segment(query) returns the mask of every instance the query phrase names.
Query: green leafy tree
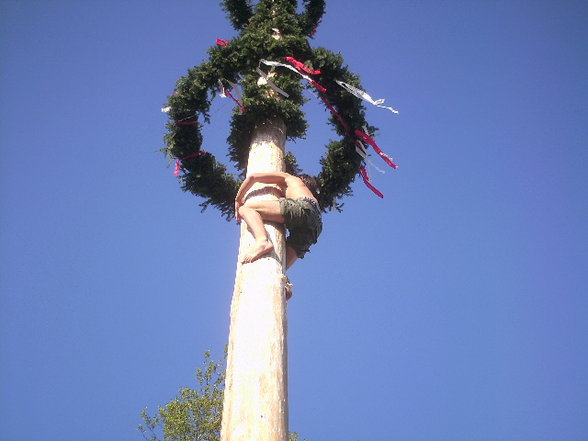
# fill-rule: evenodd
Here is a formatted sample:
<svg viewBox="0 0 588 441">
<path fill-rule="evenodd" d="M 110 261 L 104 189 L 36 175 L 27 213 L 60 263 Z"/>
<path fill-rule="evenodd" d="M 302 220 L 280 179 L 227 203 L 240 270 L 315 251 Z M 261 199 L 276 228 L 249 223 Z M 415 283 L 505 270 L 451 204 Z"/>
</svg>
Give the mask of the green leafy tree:
<svg viewBox="0 0 588 441">
<path fill-rule="evenodd" d="M 225 375 L 225 367 L 226 355 L 222 362 L 213 361 L 208 350 L 204 355 L 203 365 L 197 369 L 196 374 L 197 388 L 184 387 L 179 390 L 177 396 L 164 406 L 160 406 L 154 414 L 150 415 L 147 408 L 143 409 L 141 416 L 143 423 L 139 425 L 138 429 L 147 441 L 218 441 L 220 437 L 222 409 Z M 290 431 L 289 441 L 299 441 L 299 434 Z"/>
</svg>

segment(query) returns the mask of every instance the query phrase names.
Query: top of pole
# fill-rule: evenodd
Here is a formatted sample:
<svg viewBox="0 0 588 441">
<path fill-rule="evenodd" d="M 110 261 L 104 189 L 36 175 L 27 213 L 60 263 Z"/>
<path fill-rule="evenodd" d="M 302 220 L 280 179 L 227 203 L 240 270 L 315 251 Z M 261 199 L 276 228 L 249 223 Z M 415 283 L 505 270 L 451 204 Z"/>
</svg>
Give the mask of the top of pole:
<svg viewBox="0 0 588 441">
<path fill-rule="evenodd" d="M 341 208 L 340 198 L 352 194 L 351 184 L 358 175 L 372 188 L 365 166 L 368 161 L 367 150 L 370 145 L 383 159 L 388 158 L 372 139 L 376 129 L 366 122 L 363 100 L 382 107 L 382 100 L 373 100 L 361 87 L 358 76 L 345 66 L 341 55 L 322 48 L 312 48 L 309 40 L 315 33 L 325 10 L 325 0 L 302 0 L 303 12 L 297 12 L 298 1 L 294 0 L 260 0 L 254 6 L 250 0 L 224 0 L 221 4 L 238 34 L 233 37 L 217 36 L 217 43 L 208 50 L 209 58 L 199 65 L 188 70 L 188 74 L 178 80 L 165 108 L 169 113 L 168 132 L 165 136 L 167 155 L 176 161 L 179 179 L 183 189 L 203 198 L 202 207 L 215 206 L 228 219 L 233 218 L 233 201 L 241 178 L 232 176 L 216 158 L 219 152 L 202 149 L 201 125 L 210 120 L 209 110 L 212 100 L 220 96 L 227 96 L 235 101 L 229 137 L 228 155 L 239 171 L 244 172 L 254 129 L 263 121 L 277 119 L 283 121 L 287 140 L 305 137 L 307 125 L 301 106 L 308 100 L 303 94 L 304 89 L 309 90 L 313 100 L 324 105 L 330 113 L 329 121 L 340 138 L 327 144 L 326 151 L 321 160 L 319 205 L 323 211 Z M 301 172 L 293 152 L 286 153 L 286 171 L 295 174 Z"/>
</svg>

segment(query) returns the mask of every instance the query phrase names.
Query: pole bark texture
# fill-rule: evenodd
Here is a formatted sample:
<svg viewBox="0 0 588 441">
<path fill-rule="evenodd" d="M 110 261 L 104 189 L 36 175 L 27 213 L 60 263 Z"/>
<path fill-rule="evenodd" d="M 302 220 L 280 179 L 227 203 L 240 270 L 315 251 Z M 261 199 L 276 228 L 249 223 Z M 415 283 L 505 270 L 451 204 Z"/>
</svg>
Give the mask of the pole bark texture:
<svg viewBox="0 0 588 441">
<path fill-rule="evenodd" d="M 230 327 L 221 434 L 221 441 L 288 441 L 287 376 L 287 320 L 284 287 L 285 255 L 284 227 L 266 222 L 265 227 L 275 249 L 268 255 L 248 264 L 241 264 L 241 259 L 254 243 L 253 236 L 248 230 L 246 224 L 242 222 L 239 255 L 231 307 Z M 247 175 L 259 172 L 284 172 L 285 127 L 283 122 L 274 120 L 258 126 L 254 132 L 248 160 Z M 276 187 L 256 184 L 245 198 L 267 199 L 280 197 Z"/>
</svg>

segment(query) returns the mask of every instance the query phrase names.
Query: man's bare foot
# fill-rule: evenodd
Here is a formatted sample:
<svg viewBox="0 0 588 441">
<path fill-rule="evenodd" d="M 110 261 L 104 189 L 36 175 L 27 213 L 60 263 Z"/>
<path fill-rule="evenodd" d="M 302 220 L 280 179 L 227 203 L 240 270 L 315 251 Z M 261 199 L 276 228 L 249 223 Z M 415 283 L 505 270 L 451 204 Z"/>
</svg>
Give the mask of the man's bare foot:
<svg viewBox="0 0 588 441">
<path fill-rule="evenodd" d="M 273 244 L 267 239 L 256 243 L 249 251 L 242 260 L 242 263 L 250 263 L 269 253 L 273 250 Z"/>
<path fill-rule="evenodd" d="M 282 274 L 282 279 L 284 283 L 284 288 L 286 300 L 290 300 L 292 298 L 293 292 L 293 288 L 292 284 L 286 274 Z"/>
<path fill-rule="evenodd" d="M 286 300 L 290 300 L 292 298 L 293 294 L 293 287 L 291 283 L 289 282 L 288 281 L 285 285 L 285 294 Z"/>
</svg>

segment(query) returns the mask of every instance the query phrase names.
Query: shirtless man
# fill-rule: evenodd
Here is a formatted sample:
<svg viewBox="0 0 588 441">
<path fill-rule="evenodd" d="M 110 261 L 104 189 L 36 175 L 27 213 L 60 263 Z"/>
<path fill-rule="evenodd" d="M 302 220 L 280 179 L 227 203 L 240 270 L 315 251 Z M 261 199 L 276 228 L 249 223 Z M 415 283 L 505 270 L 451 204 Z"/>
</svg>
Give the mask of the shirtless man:
<svg viewBox="0 0 588 441">
<path fill-rule="evenodd" d="M 237 221 L 244 220 L 254 236 L 256 243 L 242 259 L 242 263 L 250 263 L 271 252 L 273 248 L 263 224 L 264 221 L 274 222 L 284 224 L 289 231 L 289 235 L 286 241 L 286 270 L 299 258 L 303 258 L 309 247 L 315 243 L 322 230 L 321 212 L 315 195 L 318 187 L 316 179 L 307 175 L 294 176 L 287 173 L 274 172 L 276 173 L 257 173 L 247 177 L 240 187 L 235 200 L 235 210 Z M 254 183 L 277 184 L 285 196 L 277 200 L 249 201 L 243 203 L 243 198 Z"/>
</svg>

